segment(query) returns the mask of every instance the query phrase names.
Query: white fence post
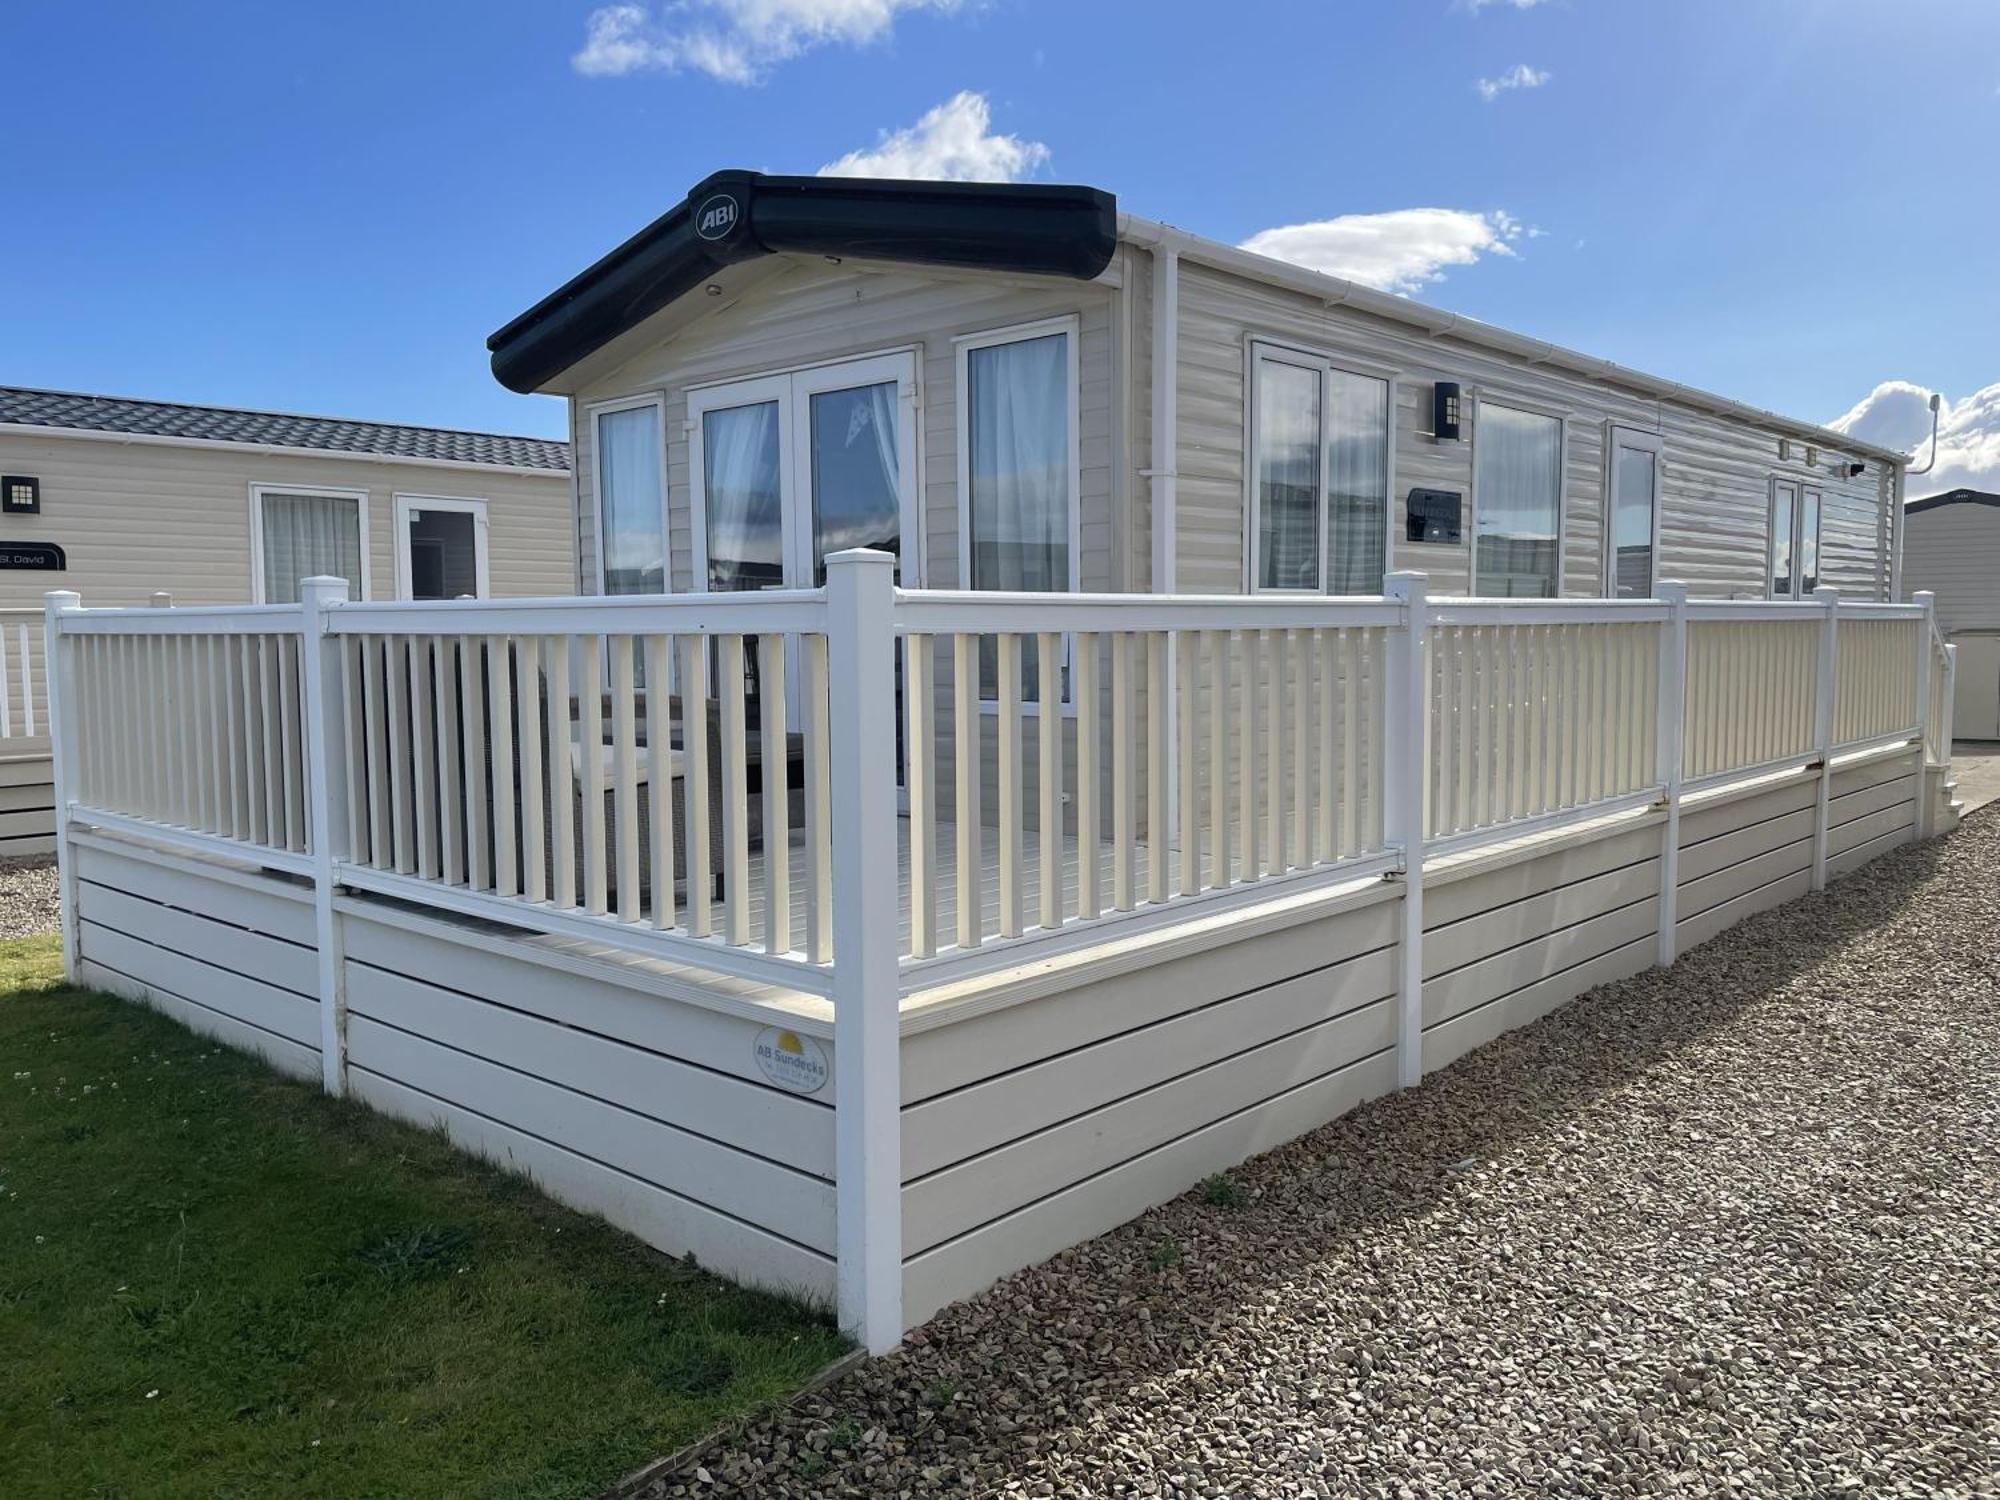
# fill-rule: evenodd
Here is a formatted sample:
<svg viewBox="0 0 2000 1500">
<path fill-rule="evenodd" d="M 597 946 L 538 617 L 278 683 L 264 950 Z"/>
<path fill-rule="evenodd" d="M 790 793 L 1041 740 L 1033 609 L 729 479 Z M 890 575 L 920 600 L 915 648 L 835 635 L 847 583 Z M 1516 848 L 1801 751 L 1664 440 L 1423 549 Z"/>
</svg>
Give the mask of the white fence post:
<svg viewBox="0 0 2000 1500">
<path fill-rule="evenodd" d="M 1819 778 L 1816 796 L 1811 889 L 1824 889 L 1827 877 L 1831 764 L 1835 727 L 1838 650 L 1838 590 L 1828 585 L 1815 588 L 1813 597 L 1823 610 L 1818 659 L 1818 682 L 1815 703 L 1815 751 Z"/>
<path fill-rule="evenodd" d="M 897 821 L 893 666 L 895 646 L 894 558 L 885 552 L 855 548 L 827 558 L 832 830 L 833 980 L 836 1085 L 837 1309 L 840 1324 L 871 1353 L 888 1352 L 903 1338 L 902 1269 Z"/>
<path fill-rule="evenodd" d="M 149 600 L 150 607 L 157 608 L 173 608 L 173 597 L 170 591 L 161 590 L 151 594 Z"/>
<path fill-rule="evenodd" d="M 45 595 L 45 675 L 46 717 L 50 740 L 54 811 L 54 834 L 58 872 L 59 916 L 63 968 L 66 979 L 76 982 L 79 954 L 76 874 L 69 836 L 69 807 L 76 790 L 75 674 L 72 658 L 62 631 L 62 611 L 81 607 L 81 596 L 73 591 L 51 591 Z"/>
<path fill-rule="evenodd" d="M 1657 958 L 1660 966 L 1672 966 L 1677 956 L 1677 914 L 1678 862 L 1685 731 L 1687 618 L 1688 585 L 1672 581 L 1660 583 L 1656 595 L 1671 608 L 1664 626 L 1659 659 L 1656 768 L 1663 785 L 1666 816 L 1661 847 Z"/>
<path fill-rule="evenodd" d="M 1425 799 L 1428 759 L 1427 576 L 1420 572 L 1394 572 L 1386 579 L 1385 596 L 1404 607 L 1404 625 L 1388 633 L 1384 678 L 1387 698 L 1384 727 L 1383 798 L 1386 843 L 1401 850 L 1403 869 L 1402 920 L 1398 960 L 1399 1012 L 1397 1046 L 1399 1087 L 1415 1087 L 1422 1077 L 1423 983 L 1423 872 Z"/>
<path fill-rule="evenodd" d="M 1934 831 L 1930 732 L 1931 726 L 1930 697 L 1932 685 L 1935 594 L 1931 591 L 1917 591 L 1911 601 L 1923 610 L 1916 634 L 1916 738 L 1918 757 L 1916 775 L 1918 798 L 1916 835 L 1927 839 Z M 1940 758 L 1948 759 L 1948 751 Z"/>
<path fill-rule="evenodd" d="M 338 658 L 340 638 L 327 632 L 327 610 L 348 600 L 349 583 L 344 578 L 319 576 L 304 579 L 301 588 L 301 691 L 305 721 L 305 771 L 308 835 L 313 871 L 323 1087 L 336 1097 L 346 1092 L 346 1013 L 341 932 L 334 909 L 334 870 L 336 830 L 346 830 L 348 783 L 346 716 Z"/>
</svg>

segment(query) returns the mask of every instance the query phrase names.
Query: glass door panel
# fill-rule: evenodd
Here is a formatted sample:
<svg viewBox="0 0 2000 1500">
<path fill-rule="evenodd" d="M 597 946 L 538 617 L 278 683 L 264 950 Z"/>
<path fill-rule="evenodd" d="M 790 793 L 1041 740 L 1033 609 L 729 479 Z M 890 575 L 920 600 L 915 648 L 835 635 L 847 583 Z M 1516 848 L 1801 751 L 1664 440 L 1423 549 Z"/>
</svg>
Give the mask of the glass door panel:
<svg viewBox="0 0 2000 1500">
<path fill-rule="evenodd" d="M 898 556 L 898 582 L 901 574 L 903 511 L 897 382 L 887 381 L 863 386 L 812 392 L 808 397 L 808 446 L 813 535 L 812 569 L 815 586 L 825 583 L 825 559 L 829 554 L 854 547 L 880 548 Z"/>
<path fill-rule="evenodd" d="M 787 582 L 785 505 L 782 482 L 781 407 L 777 400 L 707 411 L 702 418 L 707 570 L 706 587 L 713 592 L 781 587 Z"/>
</svg>

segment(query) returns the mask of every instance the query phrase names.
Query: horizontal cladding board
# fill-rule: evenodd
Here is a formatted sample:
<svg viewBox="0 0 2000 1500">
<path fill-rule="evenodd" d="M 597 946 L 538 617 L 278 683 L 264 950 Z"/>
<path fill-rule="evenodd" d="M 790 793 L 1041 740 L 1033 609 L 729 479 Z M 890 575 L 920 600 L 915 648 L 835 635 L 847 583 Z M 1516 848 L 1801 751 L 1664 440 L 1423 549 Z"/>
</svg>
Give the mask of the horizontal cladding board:
<svg viewBox="0 0 2000 1500">
<path fill-rule="evenodd" d="M 95 883 L 83 882 L 78 887 L 78 911 L 84 918 L 176 952 L 202 956 L 208 963 L 305 996 L 318 995 L 317 958 L 311 949 Z M 227 888 L 215 887 L 211 892 L 219 906 Z"/>
<path fill-rule="evenodd" d="M 218 918 L 236 926 L 311 948 L 317 941 L 310 891 L 285 881 L 249 875 L 203 874 L 198 862 L 172 855 L 123 854 L 82 844 L 75 852 L 78 880 L 121 890 L 168 906 Z"/>
<path fill-rule="evenodd" d="M 1392 995 L 1394 987 L 1394 950 L 1382 949 L 1197 1008 L 908 1107 L 903 1112 L 903 1168 L 905 1182 L 1187 1073 L 1211 1061 L 1271 1042 Z M 1150 971 L 1162 986 L 1179 987 L 1172 965 Z"/>
<path fill-rule="evenodd" d="M 1654 964 L 1658 947 L 1651 934 L 1631 941 L 1576 966 L 1523 987 L 1427 1029 L 1423 1037 L 1423 1067 L 1427 1074 L 1512 1030 L 1531 1023 L 1591 989 L 1640 973 Z"/>
<path fill-rule="evenodd" d="M 1424 977 L 1428 980 L 1538 938 L 1623 907 L 1657 893 L 1660 880 L 1657 858 L 1651 858 L 1502 905 L 1425 932 L 1423 955 Z"/>
<path fill-rule="evenodd" d="M 1684 852 L 1705 841 L 1803 809 L 1814 808 L 1817 797 L 1817 778 L 1806 776 L 1785 782 L 1767 791 L 1720 799 L 1704 804 L 1684 807 L 1680 825 L 1681 847 Z"/>
<path fill-rule="evenodd" d="M 1828 837 L 1828 853 L 1831 858 L 1887 835 L 1913 832 L 1917 809 L 1913 801 L 1905 801 L 1873 812 L 1832 829 Z"/>
<path fill-rule="evenodd" d="M 1800 870 L 1810 870 L 1813 860 L 1812 842 L 1810 837 L 1793 841 L 1681 884 L 1677 900 L 1677 917 L 1690 917 Z"/>
<path fill-rule="evenodd" d="M 40 812 L 46 814 L 52 813 L 54 802 L 53 784 L 46 781 L 32 781 L 0 784 L 0 813 Z"/>
<path fill-rule="evenodd" d="M 830 1180 L 833 1174 L 832 1113 L 826 1106 L 767 1087 L 760 1087 L 647 1050 L 354 961 L 350 951 L 347 978 L 348 1012 L 406 1030 L 462 1051 Z"/>
<path fill-rule="evenodd" d="M 1914 776 L 1903 776 L 1877 783 L 1864 789 L 1852 791 L 1834 797 L 1830 800 L 1828 812 L 1830 826 L 1836 829 L 1849 822 L 1880 810 L 1917 800 L 1917 785 Z"/>
<path fill-rule="evenodd" d="M 903 1191 L 904 1255 L 913 1255 L 1044 1196 L 1136 1157 L 1197 1127 L 1232 1115 L 1395 1046 L 1395 1008 L 1384 1000 L 1211 1065 L 907 1185 Z"/>
<path fill-rule="evenodd" d="M 79 924 L 79 951 L 112 968 L 315 1050 L 321 1041 L 320 1007 L 317 999 L 274 986 L 203 960 L 85 920 Z"/>
<path fill-rule="evenodd" d="M 1393 944 L 1396 936 L 1395 902 L 1383 901 L 1195 953 L 1175 962 L 1176 983 L 1162 986 L 1156 965 L 1094 981 L 1040 998 L 951 1022 L 905 1037 L 902 1050 L 903 1102 L 906 1106 L 1196 1008 L 1220 998 L 1241 994 Z"/>
<path fill-rule="evenodd" d="M 0 840 L 0 856 L 22 858 L 52 853 L 56 847 L 53 832 L 42 835 L 21 835 Z"/>
<path fill-rule="evenodd" d="M 545 946 L 532 939 L 502 938 L 472 929 L 456 929 L 463 937 L 414 931 L 349 910 L 344 916 L 347 954 L 351 959 L 446 989 L 495 1000 L 559 1025 L 581 1028 L 764 1087 L 768 1085 L 753 1052 L 764 1023 L 663 997 L 649 991 L 535 961 L 523 951 Z M 831 1041 L 816 1043 L 828 1057 L 828 1084 L 811 1098 L 829 1105 L 835 1097 Z M 773 1011 L 769 1024 L 784 1025 L 785 1016 Z M 545 945 L 553 951 L 563 946 L 557 939 Z"/>
<path fill-rule="evenodd" d="M 1426 1029 L 1644 936 L 1657 933 L 1659 898 L 1656 892 L 1624 908 L 1598 916 L 1424 983 L 1423 1014 Z"/>
<path fill-rule="evenodd" d="M 1779 905 L 1807 894 L 1811 888 L 1811 873 L 1809 869 L 1795 873 L 1716 905 L 1695 916 L 1679 918 L 1676 925 L 1677 947 L 1683 952 L 1696 946 L 1757 912 Z"/>
<path fill-rule="evenodd" d="M 79 960 L 78 975 L 82 984 L 150 1006 L 195 1031 L 257 1056 L 286 1073 L 317 1080 L 322 1075 L 319 1051 L 193 1001 L 161 986 L 122 972 L 84 954 Z"/>
<path fill-rule="evenodd" d="M 1876 858 L 1889 853 L 1912 839 L 1915 835 L 1914 826 L 1904 826 L 1880 835 L 1830 856 L 1828 862 L 1829 878 L 1838 878 Z"/>
<path fill-rule="evenodd" d="M 567 1089 L 357 1016 L 349 1016 L 349 1063 L 523 1130 L 819 1251 L 832 1252 L 835 1203 L 831 1184 Z"/>
<path fill-rule="evenodd" d="M 34 809 L 0 812 L 0 840 L 52 836 L 54 829 L 53 805 Z"/>
<path fill-rule="evenodd" d="M 12 787 L 33 785 L 52 787 L 52 764 L 47 753 L 35 754 L 22 754 L 15 748 L 25 742 L 13 740 L 0 740 L 0 751 L 13 758 L 0 758 L 0 786 Z M 44 737 L 36 739 L 35 743 L 42 743 Z"/>
<path fill-rule="evenodd" d="M 1427 933 L 1514 901 L 1523 900 L 1563 885 L 1576 883 L 1658 855 L 1662 839 L 1656 827 L 1644 827 L 1572 844 L 1545 855 L 1521 859 L 1496 870 L 1430 883 L 1428 872 L 1424 900 L 1425 925 Z"/>
<path fill-rule="evenodd" d="M 1814 810 L 1810 806 L 1749 823 L 1729 833 L 1717 835 L 1682 850 L 1678 864 L 1679 879 L 1683 888 L 1694 881 L 1801 839 L 1810 839 L 1814 824 Z"/>
<path fill-rule="evenodd" d="M 541 1190 L 579 1210 L 594 1213 L 670 1255 L 692 1256 L 703 1266 L 748 1283 L 826 1303 L 834 1296 L 834 1264 L 829 1256 L 788 1241 L 558 1145 L 357 1067 L 349 1076 L 355 1096 L 383 1112 L 429 1128 L 441 1124 L 457 1146 L 530 1178 Z"/>
<path fill-rule="evenodd" d="M 1175 1196 L 1203 1178 L 1298 1137 L 1395 1087 L 1394 1056 L 1382 1055 L 1355 1064 L 1187 1134 L 909 1260 L 905 1264 L 905 1318 L 912 1324 L 924 1321 L 950 1301 L 976 1293 L 1000 1277 L 1110 1229 Z"/>
<path fill-rule="evenodd" d="M 1912 776 L 1917 768 L 1914 754 L 1904 754 L 1868 761 L 1857 765 L 1836 766 L 1829 794 L 1835 798 L 1902 777 Z"/>
</svg>

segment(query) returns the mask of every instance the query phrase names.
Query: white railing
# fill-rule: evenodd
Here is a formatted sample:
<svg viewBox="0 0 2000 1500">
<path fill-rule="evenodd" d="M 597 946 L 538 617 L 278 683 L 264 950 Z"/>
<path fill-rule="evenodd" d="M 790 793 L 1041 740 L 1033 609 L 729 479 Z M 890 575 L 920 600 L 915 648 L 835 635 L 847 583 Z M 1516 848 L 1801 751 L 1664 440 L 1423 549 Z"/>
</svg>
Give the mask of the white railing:
<svg viewBox="0 0 2000 1500">
<path fill-rule="evenodd" d="M 29 747 L 10 745 L 7 741 L 38 740 L 47 735 L 46 684 L 43 663 L 43 610 L 32 608 L 0 609 L 0 754 Z"/>
<path fill-rule="evenodd" d="M 1925 746 L 1927 765 L 1942 765 L 1950 760 L 1953 734 L 1953 718 L 1955 698 L 1956 646 L 1946 641 L 1933 622 L 1928 638 L 1927 669 L 1929 676 Z"/>
<path fill-rule="evenodd" d="M 56 611 L 49 627 L 67 648 L 64 706 L 75 760 L 64 794 L 76 817 L 237 854 L 360 890 L 551 933 L 586 936 L 734 976 L 828 996 L 837 990 L 843 870 L 886 901 L 898 990 L 922 988 L 1224 905 L 1376 873 L 1409 875 L 1414 847 L 1449 850 L 1674 798 L 1680 787 L 1770 768 L 1820 764 L 1837 749 L 1940 734 L 1948 696 L 1926 604 L 1690 603 L 1673 587 L 1651 601 L 1427 600 L 1413 574 L 1388 598 L 1060 596 L 901 591 L 859 561 L 849 565 L 859 625 L 839 623 L 834 590 L 647 598 L 388 604 L 346 602 L 329 582 L 298 606 Z M 866 866 L 837 837 L 841 755 L 891 811 L 861 837 L 890 851 Z M 864 721 L 854 702 L 880 690 L 890 709 Z M 315 796 L 325 801 L 325 849 L 313 836 Z"/>
</svg>

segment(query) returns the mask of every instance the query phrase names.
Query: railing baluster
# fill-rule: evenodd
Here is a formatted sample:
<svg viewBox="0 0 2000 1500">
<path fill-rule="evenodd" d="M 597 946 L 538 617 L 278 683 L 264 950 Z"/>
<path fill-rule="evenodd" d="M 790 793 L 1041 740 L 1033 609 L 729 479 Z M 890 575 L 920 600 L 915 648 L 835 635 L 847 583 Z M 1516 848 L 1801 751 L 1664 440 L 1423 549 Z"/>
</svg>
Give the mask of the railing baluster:
<svg viewBox="0 0 2000 1500">
<path fill-rule="evenodd" d="M 1202 632 L 1207 643 L 1209 687 L 1208 805 L 1209 809 L 1210 888 L 1220 890 L 1232 884 L 1232 852 L 1229 822 L 1231 761 L 1229 753 L 1231 710 L 1231 691 L 1229 667 L 1232 639 L 1228 631 L 1214 630 Z"/>
<path fill-rule="evenodd" d="M 1059 635 L 1043 631 L 1036 636 L 1038 681 L 1041 686 L 1042 703 L 1038 721 L 1038 764 L 1037 775 L 1040 878 L 1039 923 L 1044 929 L 1054 929 L 1062 924 L 1063 851 L 1062 804 L 1062 715 L 1059 688 Z"/>
<path fill-rule="evenodd" d="M 640 865 L 639 794 L 635 720 L 634 643 L 631 634 L 620 633 L 611 637 L 612 757 L 617 915 L 620 921 L 631 923 L 641 920 Z M 649 789 L 649 799 L 657 789 Z"/>
<path fill-rule="evenodd" d="M 1199 661 L 1202 636 L 1196 631 L 1181 631 L 1176 642 L 1176 656 L 1178 713 L 1176 718 L 1178 787 L 1179 893 L 1191 897 L 1201 890 L 1201 852 L 1199 750 L 1198 720 L 1201 707 Z"/>
<path fill-rule="evenodd" d="M 938 946 L 936 800 L 934 638 L 921 632 L 904 636 L 904 687 L 906 722 L 904 750 L 909 811 L 910 954 L 914 959 L 933 956 Z M 817 850 L 823 828 L 816 827 L 811 840 Z M 824 651 L 824 637 L 814 637 L 818 641 Z"/>
<path fill-rule="evenodd" d="M 438 823 L 439 756 L 437 724 L 439 700 L 433 663 L 435 638 L 427 634 L 407 637 L 407 678 L 410 685 L 414 744 L 412 773 L 414 785 L 416 871 L 420 879 L 435 880 L 439 876 Z"/>
<path fill-rule="evenodd" d="M 833 892 L 831 816 L 831 757 L 828 648 L 825 634 L 807 635 L 802 642 L 804 726 L 807 900 L 806 913 L 806 956 L 811 963 L 830 963 L 834 955 L 832 924 Z M 929 707 L 931 693 L 929 637 L 922 637 L 924 677 L 923 747 L 927 789 L 934 779 L 933 729 Z M 935 870 L 935 800 L 932 794 L 922 815 L 927 871 Z M 926 900 L 932 904 L 931 941 L 935 943 L 935 876 L 927 876 Z M 913 764 L 913 740 L 905 744 L 906 768 Z M 913 788 L 911 832 L 918 826 Z M 915 684 L 906 677 L 906 693 Z"/>
<path fill-rule="evenodd" d="M 1312 633 L 1290 628 L 1287 633 L 1287 653 L 1291 663 L 1288 681 L 1293 732 L 1290 781 L 1293 817 L 1292 867 L 1308 869 L 1316 862 L 1312 847 L 1316 782 L 1311 773 L 1311 731 L 1315 721 L 1313 685 L 1315 656 Z"/>
<path fill-rule="evenodd" d="M 1167 704 L 1169 691 L 1167 639 L 1163 632 L 1150 632 L 1145 637 L 1146 665 L 1146 873 L 1147 899 L 1154 904 L 1166 902 L 1171 865 L 1168 773 Z"/>
<path fill-rule="evenodd" d="M 582 794 L 583 908 L 589 915 L 603 915 L 607 911 L 609 876 L 607 868 L 603 680 L 604 637 L 594 634 L 581 637 L 578 664 L 579 729 L 571 753 L 580 760 Z M 740 638 L 730 638 L 736 641 L 738 670 L 735 677 L 740 731 L 742 690 Z M 737 819 L 743 818 L 739 735 L 738 779 L 735 786 Z M 746 894 L 741 878 L 733 880 L 730 894 L 740 905 Z M 741 943 L 741 936 L 732 936 L 732 941 Z"/>
<path fill-rule="evenodd" d="M 1093 633 L 1079 633 L 1074 640 L 1074 677 L 1073 692 L 1077 713 L 1077 771 L 1076 816 L 1078 844 L 1076 915 L 1083 920 L 1096 918 L 1101 910 L 1100 829 L 1099 797 L 1100 793 L 1101 707 L 1098 682 L 1098 636 Z"/>
<path fill-rule="evenodd" d="M 440 636 L 432 639 L 432 670 L 438 743 L 438 760 L 440 863 L 444 882 L 455 885 L 467 882 L 469 844 L 466 835 L 467 782 L 463 771 L 457 647 L 454 637 Z"/>
<path fill-rule="evenodd" d="M 487 802 L 491 809 L 492 869 L 494 893 L 507 898 L 520 893 L 516 831 L 517 810 L 514 741 L 513 683 L 510 640 L 506 635 L 485 636 L 481 649 L 486 665 L 487 695 L 487 726 L 490 774 Z"/>
<path fill-rule="evenodd" d="M 1241 847 L 1239 878 L 1248 883 L 1261 877 L 1259 814 L 1256 783 L 1261 758 L 1256 729 L 1260 720 L 1259 695 L 1261 688 L 1261 635 L 1257 630 L 1245 629 L 1240 636 L 1241 650 L 1239 666 L 1240 683 L 1237 736 L 1238 830 Z"/>
<path fill-rule="evenodd" d="M 400 873 L 411 873 L 416 867 L 414 833 L 411 738 L 408 703 L 407 638 L 391 635 L 378 638 L 377 648 L 386 654 L 387 733 L 394 868 Z M 290 715 L 286 713 L 287 804 L 292 781 Z"/>
<path fill-rule="evenodd" d="M 1287 867 L 1286 832 L 1285 715 L 1288 697 L 1288 656 L 1285 632 L 1268 630 L 1262 632 L 1261 649 L 1271 677 L 1263 700 L 1265 713 L 1264 736 L 1265 767 L 1264 807 L 1267 868 L 1272 873 L 1283 873 Z"/>
<path fill-rule="evenodd" d="M 696 937 L 707 937 L 712 931 L 713 872 L 710 844 L 710 707 L 707 676 L 708 644 L 700 635 L 680 639 L 682 738 L 685 772 L 683 780 L 685 860 L 688 872 L 686 892 L 689 931 Z"/>
<path fill-rule="evenodd" d="M 1003 938 L 1021 935 L 1021 695 L 1019 637 L 1011 632 L 1001 632 L 996 639 L 997 706 L 996 735 L 998 871 L 998 927 Z M 1037 685 L 1046 696 L 1046 685 Z"/>
<path fill-rule="evenodd" d="M 1112 635 L 1112 724 L 1113 906 L 1120 912 L 1133 910 L 1134 819 L 1132 722 L 1132 638 L 1130 632 L 1120 631 Z"/>
<path fill-rule="evenodd" d="M 725 940 L 736 947 L 748 945 L 750 931 L 749 846 L 747 816 L 747 735 L 745 705 L 745 658 L 743 637 L 738 633 L 719 636 L 717 669 L 721 711 L 722 805 L 724 818 L 723 929 Z"/>
<path fill-rule="evenodd" d="M 979 755 L 983 725 L 979 707 L 978 682 L 979 636 L 968 634 L 953 635 L 953 694 L 955 861 L 955 888 L 957 943 L 962 949 L 976 948 L 982 943 L 984 927 Z"/>
<path fill-rule="evenodd" d="M 1354 854 L 1359 847 L 1361 801 L 1377 804 L 1378 799 L 1358 794 L 1361 773 L 1360 736 L 1362 713 L 1361 646 L 1364 638 L 1359 632 L 1340 631 L 1342 660 L 1341 679 L 1341 833 L 1338 854 Z M 1374 729 L 1379 721 L 1372 721 L 1369 728 Z M 1379 765 L 1373 768 L 1379 776 Z"/>
<path fill-rule="evenodd" d="M 791 894 L 786 642 L 781 635 L 765 635 L 758 638 L 762 748 L 762 787 L 764 811 L 765 951 L 778 954 L 791 951 Z"/>
<path fill-rule="evenodd" d="M 650 823 L 651 900 L 648 915 L 655 930 L 671 929 L 676 923 L 675 872 L 677 854 L 674 838 L 674 787 L 670 693 L 670 646 L 666 637 L 653 632 L 644 638 L 645 707 Z M 540 814 L 543 793 L 540 757 L 529 750 L 531 739 L 524 727 L 523 738 L 524 799 L 535 811 L 524 814 L 524 836 L 532 827 L 533 835 L 525 839 L 529 899 L 542 900 Z M 520 639 L 524 711 L 535 670 L 537 644 L 531 636 Z"/>
</svg>

